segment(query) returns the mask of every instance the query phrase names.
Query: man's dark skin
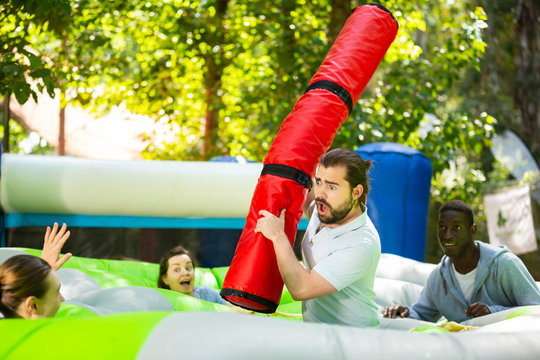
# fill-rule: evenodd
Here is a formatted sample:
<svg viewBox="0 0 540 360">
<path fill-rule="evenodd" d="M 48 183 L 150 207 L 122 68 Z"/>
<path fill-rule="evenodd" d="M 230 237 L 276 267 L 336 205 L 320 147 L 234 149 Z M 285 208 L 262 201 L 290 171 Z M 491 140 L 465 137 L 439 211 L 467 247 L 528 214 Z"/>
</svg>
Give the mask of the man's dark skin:
<svg viewBox="0 0 540 360">
<path fill-rule="evenodd" d="M 438 236 L 440 245 L 444 252 L 451 260 L 457 272 L 465 275 L 476 268 L 480 257 L 479 249 L 474 240 L 474 236 L 476 233 L 476 224 L 469 224 L 466 214 L 460 211 L 446 210 L 439 215 L 438 228 Z M 382 312 L 383 316 L 389 318 L 394 318 L 398 316 L 402 318 L 409 317 L 409 310 L 406 306 L 400 305 L 395 305 L 384 308 Z M 487 305 L 481 302 L 476 302 L 463 311 L 469 317 L 477 317 L 486 315 L 491 313 Z"/>
</svg>

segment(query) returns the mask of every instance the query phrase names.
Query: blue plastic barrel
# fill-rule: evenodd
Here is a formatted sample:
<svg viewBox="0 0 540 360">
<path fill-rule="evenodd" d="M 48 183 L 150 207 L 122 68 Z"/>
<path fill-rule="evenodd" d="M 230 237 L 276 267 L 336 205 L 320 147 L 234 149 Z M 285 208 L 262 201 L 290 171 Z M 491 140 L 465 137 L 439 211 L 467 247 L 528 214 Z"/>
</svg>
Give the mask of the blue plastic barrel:
<svg viewBox="0 0 540 360">
<path fill-rule="evenodd" d="M 355 151 L 366 160 L 372 160 L 373 164 L 369 175 L 371 188 L 367 200 L 368 214 L 380 234 L 382 252 L 395 254 L 419 261 L 424 261 L 426 244 L 428 211 L 432 173 L 431 161 L 419 151 L 404 145 L 393 143 L 374 143 L 358 147 Z"/>
</svg>

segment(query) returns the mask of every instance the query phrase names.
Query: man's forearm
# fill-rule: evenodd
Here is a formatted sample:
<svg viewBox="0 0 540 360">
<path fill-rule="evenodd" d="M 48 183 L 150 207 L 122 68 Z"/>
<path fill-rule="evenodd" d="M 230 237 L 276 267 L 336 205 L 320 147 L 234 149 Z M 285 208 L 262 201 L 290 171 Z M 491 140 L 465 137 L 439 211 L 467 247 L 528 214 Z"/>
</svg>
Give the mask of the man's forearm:
<svg viewBox="0 0 540 360">
<path fill-rule="evenodd" d="M 302 265 L 298 261 L 284 231 L 285 210 L 283 209 L 278 217 L 265 210 L 259 212 L 260 217 L 255 228 L 255 232 L 260 232 L 270 241 L 272 241 L 274 248 L 280 273 L 284 282 L 292 296 L 296 300 L 306 300 L 336 291 L 336 288 L 315 271 L 309 271 Z"/>
<path fill-rule="evenodd" d="M 274 247 L 278 264 L 278 267 L 284 282 L 294 300 L 302 300 L 303 289 L 306 279 L 309 275 L 308 271 L 297 259 L 287 237 L 284 234 L 274 241 Z"/>
</svg>

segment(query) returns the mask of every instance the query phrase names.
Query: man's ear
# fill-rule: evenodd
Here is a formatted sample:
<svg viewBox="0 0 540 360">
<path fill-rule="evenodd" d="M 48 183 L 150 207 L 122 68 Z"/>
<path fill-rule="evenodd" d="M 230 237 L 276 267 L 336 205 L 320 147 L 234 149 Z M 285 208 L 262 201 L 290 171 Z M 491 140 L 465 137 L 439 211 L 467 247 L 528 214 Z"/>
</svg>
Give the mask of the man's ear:
<svg viewBox="0 0 540 360">
<path fill-rule="evenodd" d="M 363 193 L 363 186 L 360 184 L 358 184 L 353 190 L 353 200 L 355 200 L 355 201 L 359 199 Z"/>
<path fill-rule="evenodd" d="M 470 233 L 473 237 L 476 234 L 477 230 L 477 225 L 474 223 L 470 228 Z"/>
</svg>

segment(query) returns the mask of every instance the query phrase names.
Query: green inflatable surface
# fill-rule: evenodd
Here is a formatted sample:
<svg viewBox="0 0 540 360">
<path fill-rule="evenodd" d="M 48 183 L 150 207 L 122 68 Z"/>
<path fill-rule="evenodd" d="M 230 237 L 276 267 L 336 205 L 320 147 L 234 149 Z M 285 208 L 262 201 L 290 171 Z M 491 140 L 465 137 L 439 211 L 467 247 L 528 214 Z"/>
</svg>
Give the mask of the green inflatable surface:
<svg viewBox="0 0 540 360">
<path fill-rule="evenodd" d="M 448 332 L 435 324 L 411 319 L 381 319 L 381 329 L 369 329 L 301 322 L 301 303 L 293 300 L 285 288 L 277 314 L 271 315 L 235 313 L 233 307 L 206 302 L 177 292 L 157 288 L 158 265 L 136 261 L 104 260 L 73 257 L 58 272 L 65 300 L 55 318 L 35 320 L 11 319 L 0 320 L 0 359 L 178 359 L 183 358 L 206 359 L 320 359 L 347 358 L 452 359 L 457 355 L 469 359 L 540 359 L 540 306 L 516 308 L 474 319 L 483 322 L 469 324 L 477 327 L 463 333 Z M 377 300 L 378 305 L 413 297 L 419 285 L 404 286 L 404 280 L 376 278 Z M 228 269 L 224 267 L 211 269 L 196 268 L 196 286 L 204 285 L 219 289 Z M 33 249 L 18 249 L 39 256 L 41 252 Z M 398 266 L 394 264 L 391 270 L 399 272 Z"/>
</svg>

